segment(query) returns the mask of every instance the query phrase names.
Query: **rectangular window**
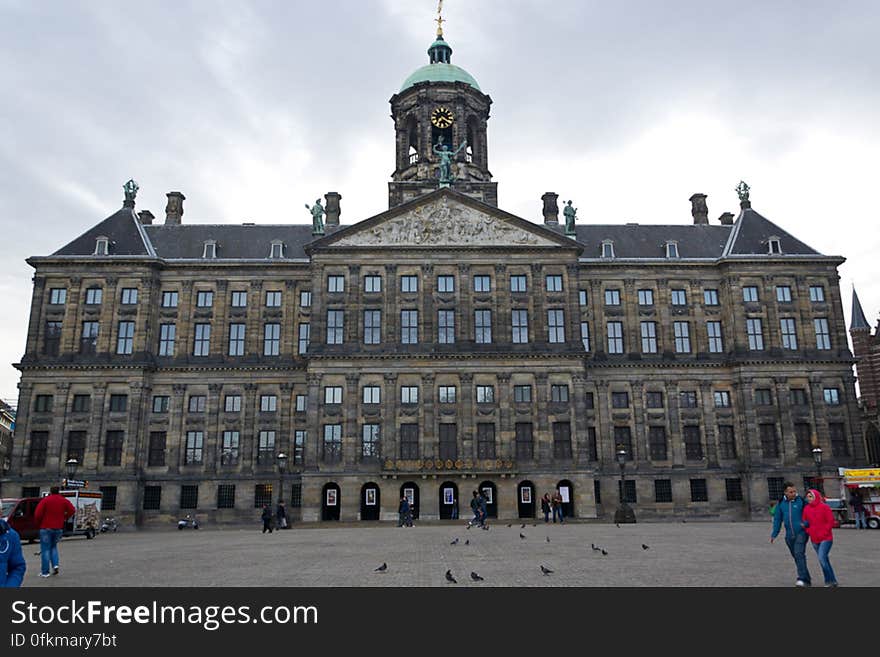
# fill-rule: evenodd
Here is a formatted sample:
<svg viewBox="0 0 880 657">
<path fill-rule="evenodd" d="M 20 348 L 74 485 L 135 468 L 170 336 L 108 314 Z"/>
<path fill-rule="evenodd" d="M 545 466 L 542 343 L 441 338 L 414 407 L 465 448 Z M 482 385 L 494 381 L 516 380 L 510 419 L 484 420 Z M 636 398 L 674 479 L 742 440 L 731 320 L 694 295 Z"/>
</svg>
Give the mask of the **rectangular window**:
<svg viewBox="0 0 880 657">
<path fill-rule="evenodd" d="M 327 289 L 329 293 L 340 293 L 344 292 L 344 276 L 340 275 L 332 275 L 328 277 Z"/>
<path fill-rule="evenodd" d="M 342 404 L 343 389 L 341 386 L 326 386 L 324 389 L 324 404 Z"/>
<path fill-rule="evenodd" d="M 774 502 L 778 501 L 782 498 L 784 490 L 784 478 L 780 477 L 770 477 L 767 479 L 768 487 L 769 499 Z"/>
<path fill-rule="evenodd" d="M 419 458 L 419 431 L 418 424 L 401 424 L 399 433 L 400 439 L 400 459 L 415 459 Z"/>
<path fill-rule="evenodd" d="M 152 397 L 152 413 L 166 413 L 169 411 L 170 403 L 170 397 L 165 395 L 160 395 Z"/>
<path fill-rule="evenodd" d="M 457 391 L 456 386 L 439 386 L 439 403 L 446 404 L 452 404 L 456 403 L 456 399 Z"/>
<path fill-rule="evenodd" d="M 149 510 L 158 511 L 161 507 L 161 495 L 162 487 L 154 485 L 146 485 L 144 489 L 143 506 L 143 510 Z"/>
<path fill-rule="evenodd" d="M 455 280 L 454 276 L 450 275 L 440 275 L 437 279 L 438 293 L 454 293 L 455 289 Z"/>
<path fill-rule="evenodd" d="M 208 356 L 210 351 L 210 344 L 211 324 L 195 324 L 194 344 L 193 355 L 196 356 Z"/>
<path fill-rule="evenodd" d="M 381 344 L 381 310 L 364 310 L 364 344 Z"/>
<path fill-rule="evenodd" d="M 569 422 L 553 422 L 554 458 L 559 459 L 572 459 L 571 426 Z"/>
<path fill-rule="evenodd" d="M 68 432 L 67 451 L 66 460 L 74 459 L 81 465 L 84 459 L 86 446 L 87 432 L 83 430 L 73 431 Z"/>
<path fill-rule="evenodd" d="M 163 291 L 162 294 L 161 307 L 166 308 L 178 308 L 178 291 Z"/>
<path fill-rule="evenodd" d="M 790 398 L 792 406 L 804 406 L 808 405 L 808 400 L 807 393 L 805 389 L 797 388 L 792 388 L 790 391 Z"/>
<path fill-rule="evenodd" d="M 835 388 L 823 388 L 823 394 L 824 400 L 827 405 L 840 405 L 840 398 L 839 389 Z"/>
<path fill-rule="evenodd" d="M 532 399 L 532 387 L 529 385 L 514 385 L 514 401 L 518 403 L 531 403 Z"/>
<path fill-rule="evenodd" d="M 364 277 L 364 293 L 370 294 L 381 293 L 382 289 L 382 278 L 377 275 L 368 275 Z"/>
<path fill-rule="evenodd" d="M 275 431 L 271 430 L 264 430 L 259 432 L 258 441 L 257 464 L 271 464 L 275 462 Z"/>
<path fill-rule="evenodd" d="M 240 437 L 239 431 L 231 430 L 223 431 L 222 437 L 221 458 L 221 465 L 228 466 L 232 466 L 237 465 L 239 461 Z"/>
<path fill-rule="evenodd" d="M 491 277 L 487 275 L 473 275 L 473 291 L 476 293 L 489 293 L 491 290 Z"/>
<path fill-rule="evenodd" d="M 490 344 L 492 341 L 492 331 L 491 310 L 476 310 L 474 314 L 475 316 L 475 341 L 479 344 Z"/>
<path fill-rule="evenodd" d="M 278 356 L 280 352 L 280 324 L 276 323 L 267 323 L 264 327 L 264 344 L 263 355 L 268 356 Z"/>
<path fill-rule="evenodd" d="M 715 306 L 719 305 L 719 298 L 717 289 L 704 289 L 704 305 L 709 306 Z"/>
<path fill-rule="evenodd" d="M 744 302 L 757 302 L 759 299 L 758 292 L 758 288 L 755 286 L 744 286 L 743 289 L 743 298 Z"/>
<path fill-rule="evenodd" d="M 647 391 L 646 394 L 646 407 L 656 409 L 664 407 L 663 397 L 663 393 L 659 391 Z"/>
<path fill-rule="evenodd" d="M 300 323 L 298 327 L 298 354 L 303 355 L 307 353 L 310 340 L 310 323 Z"/>
<path fill-rule="evenodd" d="M 637 504 L 637 495 L 635 481 L 631 479 L 627 479 L 624 483 L 618 480 L 618 495 L 628 504 Z"/>
<path fill-rule="evenodd" d="M 307 395 L 296 395 L 296 412 L 305 412 L 307 409 Z"/>
<path fill-rule="evenodd" d="M 707 328 L 709 351 L 711 353 L 723 353 L 723 341 L 721 329 L 721 322 L 717 321 L 707 321 Z"/>
<path fill-rule="evenodd" d="M 213 303 L 213 291 L 198 291 L 197 294 L 197 300 L 196 307 L 203 308 L 212 307 Z"/>
<path fill-rule="evenodd" d="M 708 502 L 707 483 L 706 479 L 690 479 L 691 497 L 691 502 Z"/>
<path fill-rule="evenodd" d="M 585 392 L 585 409 L 595 409 L 594 402 L 594 392 Z"/>
<path fill-rule="evenodd" d="M 50 298 L 49 303 L 52 305 L 62 305 L 66 303 L 66 288 L 50 288 Z"/>
<path fill-rule="evenodd" d="M 203 431 L 188 431 L 186 435 L 186 440 L 184 464 L 188 465 L 202 464 L 204 435 Z"/>
<path fill-rule="evenodd" d="M 622 354 L 624 349 L 623 338 L 623 326 L 622 322 L 607 322 L 608 346 L 608 353 L 615 354 Z"/>
<path fill-rule="evenodd" d="M 654 481 L 655 493 L 655 503 L 670 503 L 673 501 L 671 479 L 658 479 Z"/>
<path fill-rule="evenodd" d="M 458 458 L 457 441 L 457 425 L 450 423 L 441 423 L 439 426 L 439 458 L 443 460 L 450 460 L 454 461 Z"/>
<path fill-rule="evenodd" d="M 174 356 L 175 348 L 176 328 L 176 324 L 160 324 L 159 356 Z"/>
<path fill-rule="evenodd" d="M 124 440 L 124 432 L 119 430 L 106 431 L 106 436 L 104 454 L 104 466 L 121 466 L 123 444 Z"/>
<path fill-rule="evenodd" d="M 164 466 L 166 463 L 166 446 L 167 436 L 166 432 L 160 432 L 150 432 L 148 458 L 148 466 Z"/>
<path fill-rule="evenodd" d="M 642 352 L 648 354 L 656 354 L 658 349 L 656 335 L 656 323 L 651 321 L 647 322 L 641 322 L 640 325 L 641 340 Z"/>
<path fill-rule="evenodd" d="M 725 459 L 733 459 L 737 458 L 737 452 L 735 440 L 734 427 L 731 425 L 718 425 L 718 434 L 720 458 Z"/>
<path fill-rule="evenodd" d="M 546 292 L 559 292 L 563 291 L 563 283 L 561 275 L 546 275 Z"/>
<path fill-rule="evenodd" d="M 792 301 L 791 292 L 791 288 L 788 286 L 777 286 L 776 289 L 777 301 L 780 302 L 790 303 Z"/>
<path fill-rule="evenodd" d="M 793 350 L 797 350 L 797 337 L 795 324 L 795 320 L 791 318 L 782 318 L 780 321 L 780 325 L 783 349 Z"/>
<path fill-rule="evenodd" d="M 581 334 L 581 339 L 583 347 L 586 352 L 590 352 L 590 337 L 589 322 L 580 322 Z"/>
<path fill-rule="evenodd" d="M 120 301 L 121 305 L 136 305 L 138 298 L 138 288 L 123 288 L 121 292 L 121 297 Z"/>
<path fill-rule="evenodd" d="M 272 504 L 273 492 L 273 486 L 270 484 L 255 484 L 254 501 L 254 508 L 260 508 Z"/>
<path fill-rule="evenodd" d="M 282 303 L 282 291 L 277 291 L 271 290 L 266 292 L 266 298 L 265 303 L 266 307 L 281 307 Z"/>
<path fill-rule="evenodd" d="M 341 439 L 342 433 L 342 424 L 329 424 L 324 426 L 323 452 L 322 458 L 325 463 L 336 463 L 341 461 L 342 453 Z"/>
<path fill-rule="evenodd" d="M 812 433 L 811 424 L 799 422 L 794 424 L 796 442 L 797 456 L 803 458 L 812 458 Z"/>
<path fill-rule="evenodd" d="M 620 291 L 617 289 L 606 289 L 604 293 L 605 305 L 610 306 L 616 306 L 620 305 Z"/>
<path fill-rule="evenodd" d="M 491 423 L 477 423 L 477 457 L 481 459 L 493 459 L 496 457 L 495 434 L 495 425 Z"/>
<path fill-rule="evenodd" d="M 116 510 L 117 488 L 116 486 L 100 486 L 99 489 L 102 494 L 102 510 Z"/>
<path fill-rule="evenodd" d="M 88 288 L 86 292 L 86 296 L 85 303 L 88 305 L 100 305 L 102 302 L 102 288 Z"/>
<path fill-rule="evenodd" d="M 304 430 L 298 430 L 294 432 L 294 441 L 292 458 L 294 464 L 302 464 L 304 461 L 304 449 L 307 439 L 307 432 Z"/>
<path fill-rule="evenodd" d="M 127 412 L 127 404 L 128 396 L 125 394 L 111 394 L 109 408 L 110 412 Z"/>
<path fill-rule="evenodd" d="M 311 307 L 312 303 L 312 295 L 311 291 L 300 291 L 300 304 L 301 308 L 307 308 Z"/>
<path fill-rule="evenodd" d="M 551 309 L 547 311 L 549 340 L 550 343 L 565 343 L 564 317 L 564 311 L 561 309 Z"/>
<path fill-rule="evenodd" d="M 50 412 L 52 409 L 53 395 L 35 395 L 34 412 Z"/>
<path fill-rule="evenodd" d="M 674 329 L 675 349 L 676 353 L 690 353 L 691 349 L 689 333 L 689 322 L 674 322 Z"/>
<path fill-rule="evenodd" d="M 476 399 L 477 403 L 494 403 L 494 386 L 484 385 L 476 385 Z"/>
<path fill-rule="evenodd" d="M 589 426 L 587 429 L 587 440 L 588 458 L 590 462 L 598 462 L 598 447 L 595 427 Z"/>
<path fill-rule="evenodd" d="M 438 343 L 443 344 L 455 344 L 455 310 L 438 310 Z"/>
<path fill-rule="evenodd" d="M 377 459 L 380 457 L 379 447 L 380 447 L 380 424 L 364 424 L 362 428 L 361 455 L 362 460 Z"/>
<path fill-rule="evenodd" d="M 730 395 L 729 391 L 716 391 L 713 393 L 714 399 L 714 403 L 716 408 L 729 408 L 731 405 Z"/>
<path fill-rule="evenodd" d="M 73 413 L 85 413 L 90 411 L 90 405 L 91 399 L 90 395 L 79 394 L 75 394 L 73 398 L 72 409 Z"/>
<path fill-rule="evenodd" d="M 511 275 L 510 280 L 510 291 L 523 293 L 527 291 L 527 277 L 524 275 Z"/>
<path fill-rule="evenodd" d="M 362 404 L 379 404 L 381 400 L 381 386 L 364 386 L 362 393 Z M 341 401 L 341 387 L 340 389 L 340 403 Z"/>
<path fill-rule="evenodd" d="M 260 395 L 260 412 L 277 412 L 277 395 Z"/>
<path fill-rule="evenodd" d="M 60 342 L 62 327 L 62 322 L 55 321 L 51 321 L 45 323 L 44 354 L 48 356 L 58 356 L 60 352 Z"/>
<path fill-rule="evenodd" d="M 230 324 L 229 335 L 229 347 L 228 354 L 231 356 L 240 356 L 244 355 L 245 349 L 245 337 L 246 325 L 242 323 L 235 323 Z"/>
<path fill-rule="evenodd" d="M 696 391 L 681 391 L 679 394 L 679 399 L 680 407 L 685 408 L 697 408 L 698 403 L 697 395 Z"/>
<path fill-rule="evenodd" d="M 247 291 L 233 291 L 231 294 L 231 307 L 239 308 L 243 308 L 247 306 Z"/>
<path fill-rule="evenodd" d="M 344 317 L 344 311 L 340 310 L 327 310 L 326 344 L 343 344 Z"/>
<path fill-rule="evenodd" d="M 580 306 L 588 306 L 588 298 L 586 290 L 579 290 L 578 295 L 578 301 Z"/>
<path fill-rule="evenodd" d="M 628 392 L 624 391 L 614 391 L 611 393 L 612 399 L 612 408 L 629 408 L 629 399 Z"/>
<path fill-rule="evenodd" d="M 763 458 L 777 458 L 779 455 L 779 448 L 777 436 L 776 425 L 772 423 L 763 423 L 759 425 L 759 434 Z"/>
<path fill-rule="evenodd" d="M 81 352 L 83 354 L 95 354 L 97 349 L 97 341 L 99 333 L 99 323 L 94 321 L 87 321 L 82 323 Z"/>
<path fill-rule="evenodd" d="M 830 333 L 827 318 L 817 318 L 813 320 L 816 339 L 816 348 L 819 350 L 831 350 L 830 337 Z"/>
<path fill-rule="evenodd" d="M 512 331 L 512 342 L 516 344 L 523 344 L 528 343 L 528 311 L 525 309 L 512 309 L 511 313 Z"/>
<path fill-rule="evenodd" d="M 568 385 L 551 385 L 551 402 L 568 403 L 569 401 L 569 389 Z"/>
<path fill-rule="evenodd" d="M 743 501 L 743 496 L 741 479 L 737 478 L 725 478 L 726 500 L 729 502 L 739 502 Z"/>
<path fill-rule="evenodd" d="M 825 301 L 824 289 L 823 286 L 810 286 L 809 290 L 810 294 L 810 301 L 814 303 L 820 303 Z"/>
<path fill-rule="evenodd" d="M 648 431 L 648 439 L 650 456 L 651 460 L 660 461 L 667 461 L 668 455 L 666 431 L 664 426 L 649 426 Z"/>
<path fill-rule="evenodd" d="M 217 488 L 217 509 L 231 509 L 235 507 L 235 494 L 236 486 L 232 484 L 220 484 Z"/>
<path fill-rule="evenodd" d="M 764 348 L 761 319 L 747 319 L 747 331 L 749 346 L 749 350 L 763 350 Z"/>
<path fill-rule="evenodd" d="M 532 425 L 531 423 L 515 423 L 515 435 L 516 459 L 532 460 L 534 447 Z"/>
<path fill-rule="evenodd" d="M 402 310 L 400 318 L 401 340 L 402 344 L 418 344 L 418 310 L 407 309 L 409 310 Z"/>
<path fill-rule="evenodd" d="M 206 395 L 192 395 L 189 397 L 188 412 L 197 412 L 201 413 L 205 412 L 206 408 Z"/>
<path fill-rule="evenodd" d="M 653 289 L 639 289 L 638 292 L 638 302 L 640 306 L 653 306 L 654 302 L 653 293 Z"/>
<path fill-rule="evenodd" d="M 685 457 L 689 460 L 699 460 L 703 458 L 703 450 L 700 429 L 698 426 L 689 425 L 682 428 L 683 438 L 685 449 Z"/>
<path fill-rule="evenodd" d="M 401 394 L 400 399 L 400 403 L 403 404 L 413 405 L 418 404 L 419 398 L 419 386 L 401 386 L 400 391 Z"/>
<path fill-rule="evenodd" d="M 403 293 L 418 293 L 418 277 L 415 275 L 404 275 L 400 277 L 400 291 Z"/>
<path fill-rule="evenodd" d="M 671 301 L 672 305 L 682 306 L 687 305 L 686 294 L 685 290 L 681 289 L 672 289 L 671 292 Z"/>
<path fill-rule="evenodd" d="M 831 422 L 828 426 L 829 428 L 829 434 L 832 450 L 832 456 L 837 457 L 846 457 L 850 455 L 844 423 Z"/>
<path fill-rule="evenodd" d="M 118 322 L 117 354 L 128 355 L 132 354 L 133 350 L 133 340 L 135 323 L 131 321 Z"/>
<path fill-rule="evenodd" d="M 755 389 L 755 404 L 758 406 L 769 406 L 773 404 L 772 393 L 770 389 Z"/>
<path fill-rule="evenodd" d="M 32 431 L 30 435 L 30 443 L 28 453 L 27 465 L 30 467 L 45 467 L 48 439 L 48 431 Z"/>
</svg>

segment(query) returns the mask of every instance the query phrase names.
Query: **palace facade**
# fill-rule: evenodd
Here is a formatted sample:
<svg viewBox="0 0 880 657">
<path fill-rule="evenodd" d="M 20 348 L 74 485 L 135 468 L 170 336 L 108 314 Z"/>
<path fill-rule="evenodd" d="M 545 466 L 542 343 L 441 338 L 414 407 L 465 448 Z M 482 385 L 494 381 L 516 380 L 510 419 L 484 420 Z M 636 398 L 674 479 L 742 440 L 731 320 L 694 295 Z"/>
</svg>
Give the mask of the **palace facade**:
<svg viewBox="0 0 880 657">
<path fill-rule="evenodd" d="M 866 461 L 837 272 L 843 257 L 822 255 L 752 208 L 747 186 L 740 186 L 740 212 L 710 222 L 704 194 L 691 195 L 692 215 L 673 225 L 603 224 L 590 216 L 560 222 L 557 194 L 544 193 L 542 224 L 500 210 L 488 158 L 487 125 L 491 101 L 470 74 L 451 63 L 452 49 L 440 33 L 429 49 L 429 63 L 412 74 L 390 100 L 397 148 L 387 212 L 343 226 L 340 194 L 330 192 L 313 225 L 184 223 L 184 194 L 169 192 L 164 223 L 136 207 L 136 186 L 128 185 L 122 208 L 51 255 L 28 258 L 35 272 L 26 351 L 17 366 L 22 375 L 11 470 L 2 480 L 3 496 L 35 494 L 64 477 L 69 459 L 79 462 L 76 477 L 105 492 L 104 507 L 137 524 L 161 523 L 190 512 L 207 522 L 253 520 L 261 506 L 283 497 L 300 520 L 396 520 L 400 496 L 408 496 L 424 520 L 466 515 L 472 489 L 487 491 L 490 516 L 527 519 L 540 514 L 539 497 L 559 487 L 569 517 L 610 518 L 623 495 L 639 519 L 693 517 L 728 519 L 761 516 L 789 478 L 799 483 L 814 473 L 813 448 L 824 450 L 823 472 Z M 446 159 L 452 175 L 437 170 Z"/>
</svg>

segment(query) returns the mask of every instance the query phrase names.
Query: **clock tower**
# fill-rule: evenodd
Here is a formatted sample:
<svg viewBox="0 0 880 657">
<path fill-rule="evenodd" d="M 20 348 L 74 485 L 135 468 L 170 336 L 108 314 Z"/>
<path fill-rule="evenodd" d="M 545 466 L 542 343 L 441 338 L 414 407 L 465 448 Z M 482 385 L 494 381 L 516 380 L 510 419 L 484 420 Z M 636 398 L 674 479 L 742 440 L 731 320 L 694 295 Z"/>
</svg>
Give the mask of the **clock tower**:
<svg viewBox="0 0 880 657">
<path fill-rule="evenodd" d="M 497 207 L 497 187 L 488 168 L 487 127 L 491 98 L 482 92 L 474 77 L 462 68 L 451 64 L 452 47 L 443 39 L 442 23 L 439 25 L 436 39 L 428 49 L 429 63 L 410 75 L 390 101 L 396 136 L 396 167 L 389 185 L 389 209 L 437 189 L 442 184 L 447 184 L 455 190 Z M 453 154 L 449 182 L 441 180 L 440 153 L 446 147 Z"/>
</svg>

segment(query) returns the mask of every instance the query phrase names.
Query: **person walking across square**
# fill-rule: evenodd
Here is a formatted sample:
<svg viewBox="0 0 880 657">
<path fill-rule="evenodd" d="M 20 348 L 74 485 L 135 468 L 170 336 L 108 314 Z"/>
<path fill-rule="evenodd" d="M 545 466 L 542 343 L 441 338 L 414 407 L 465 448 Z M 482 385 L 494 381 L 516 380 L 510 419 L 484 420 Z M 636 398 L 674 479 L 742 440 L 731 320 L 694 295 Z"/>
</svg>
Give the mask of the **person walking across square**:
<svg viewBox="0 0 880 657">
<path fill-rule="evenodd" d="M 802 512 L 802 524 L 817 554 L 818 559 L 823 572 L 826 587 L 837 587 L 838 583 L 829 559 L 829 553 L 833 544 L 833 536 L 832 529 L 834 520 L 831 509 L 824 501 L 822 494 L 817 489 L 810 489 L 806 495 L 807 505 Z"/>
<path fill-rule="evenodd" d="M 773 527 L 770 539 L 770 543 L 774 542 L 784 524 L 785 528 L 785 541 L 795 563 L 797 571 L 796 586 L 801 587 L 811 586 L 811 577 L 807 567 L 805 550 L 808 537 L 802 525 L 802 516 L 805 505 L 805 500 L 797 494 L 795 486 L 790 482 L 785 482 L 783 498 L 777 505 L 773 520 Z"/>
<path fill-rule="evenodd" d="M 57 486 L 52 486 L 49 494 L 38 503 L 34 513 L 35 520 L 39 527 L 41 558 L 41 568 L 40 577 L 50 577 L 50 565 L 53 574 L 59 575 L 59 554 L 57 545 L 63 535 L 63 529 L 67 519 L 75 515 L 76 510 L 67 498 L 61 495 Z"/>
</svg>

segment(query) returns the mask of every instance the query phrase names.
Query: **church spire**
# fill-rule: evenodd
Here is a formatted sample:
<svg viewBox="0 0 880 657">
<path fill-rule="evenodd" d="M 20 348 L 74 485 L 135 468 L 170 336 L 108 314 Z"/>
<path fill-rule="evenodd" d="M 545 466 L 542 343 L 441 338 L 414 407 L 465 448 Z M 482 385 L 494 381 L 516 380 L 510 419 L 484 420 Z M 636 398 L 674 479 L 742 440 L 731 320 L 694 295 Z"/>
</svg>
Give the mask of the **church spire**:
<svg viewBox="0 0 880 657">
<path fill-rule="evenodd" d="M 862 329 L 866 329 L 870 330 L 870 327 L 865 316 L 857 294 L 853 286 L 853 294 L 850 330 Z"/>
<path fill-rule="evenodd" d="M 452 49 L 444 39 L 442 25 L 445 21 L 442 17 L 442 10 L 443 0 L 438 0 L 437 19 L 434 19 L 437 24 L 436 40 L 431 45 L 428 50 L 430 64 L 451 64 L 451 59 Z"/>
</svg>

